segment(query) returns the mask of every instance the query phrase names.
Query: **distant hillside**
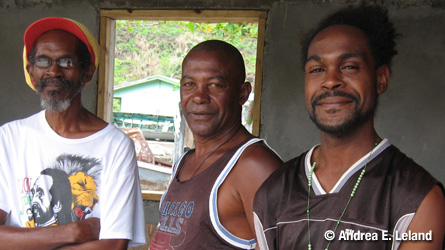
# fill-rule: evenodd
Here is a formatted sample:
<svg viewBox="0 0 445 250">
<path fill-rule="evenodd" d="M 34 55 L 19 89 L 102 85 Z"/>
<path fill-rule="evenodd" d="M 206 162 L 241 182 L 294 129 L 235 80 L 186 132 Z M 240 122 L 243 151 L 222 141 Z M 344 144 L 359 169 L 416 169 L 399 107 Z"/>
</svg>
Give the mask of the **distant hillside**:
<svg viewBox="0 0 445 250">
<path fill-rule="evenodd" d="M 181 64 L 184 57 L 191 48 L 201 41 L 212 39 L 216 39 L 223 40 L 232 44 L 240 50 L 245 60 L 247 75 L 247 80 L 252 82 L 254 78 L 258 29 L 257 24 L 246 24 L 220 23 L 216 24 L 184 22 L 182 21 L 117 21 L 116 34 L 115 67 L 115 85 L 155 75 L 164 75 L 169 77 L 180 78 L 181 72 Z"/>
</svg>

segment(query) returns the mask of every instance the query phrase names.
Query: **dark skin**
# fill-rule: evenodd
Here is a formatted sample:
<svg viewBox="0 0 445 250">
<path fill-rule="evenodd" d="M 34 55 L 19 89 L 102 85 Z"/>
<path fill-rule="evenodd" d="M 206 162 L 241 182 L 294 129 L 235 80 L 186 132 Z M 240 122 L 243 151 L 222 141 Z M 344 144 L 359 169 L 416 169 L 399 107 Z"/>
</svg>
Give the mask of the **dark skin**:
<svg viewBox="0 0 445 250">
<path fill-rule="evenodd" d="M 62 137 L 69 138 L 82 138 L 91 135 L 107 126 L 106 122 L 102 120 L 85 109 L 81 102 L 81 92 L 73 97 L 73 93 L 61 93 L 57 98 L 64 99 L 62 98 L 72 97 L 74 98 L 69 108 L 64 112 L 55 112 L 47 111 L 45 115 L 48 122 L 53 130 Z M 72 35 L 63 31 L 55 30 L 43 34 L 36 42 L 35 46 L 36 50 L 36 58 L 43 56 L 55 60 L 64 57 L 68 55 L 74 59 L 78 59 L 76 52 L 77 45 L 80 41 Z M 95 66 L 91 65 L 85 73 L 81 75 L 81 69 L 77 63 L 75 67 L 67 69 L 59 67 L 55 62 L 48 68 L 41 68 L 28 64 L 27 69 L 33 82 L 36 82 L 44 78 L 64 77 L 66 79 L 70 80 L 75 84 L 82 84 L 91 80 L 95 70 Z M 49 90 L 61 88 L 59 86 L 50 84 L 42 91 L 41 96 L 47 95 Z"/>
<path fill-rule="evenodd" d="M 389 67 L 385 65 L 376 68 L 366 37 L 362 31 L 352 26 L 340 25 L 329 27 L 317 34 L 310 46 L 308 52 L 308 58 L 305 68 L 305 83 L 306 103 L 311 117 L 317 117 L 317 121 L 325 126 L 331 127 L 339 127 L 351 119 L 354 110 L 363 114 L 375 105 L 376 96 L 384 93 L 387 89 L 390 72 Z M 321 145 L 313 152 L 312 161 L 317 161 L 315 173 L 325 191 L 329 192 L 348 168 L 373 148 L 376 141 L 380 139 L 374 127 L 374 115 L 370 117 L 355 127 L 337 133 L 321 131 Z M 427 195 L 420 205 L 408 229 L 414 232 L 433 232 L 433 241 L 406 241 L 402 243 L 399 249 L 405 250 L 416 249 L 441 249 L 445 231 L 445 198 L 439 187 L 435 186 Z M 354 102 L 352 98 L 342 96 L 329 97 L 319 100 L 313 108 L 312 101 L 322 94 L 336 90 L 340 90 L 351 95 L 360 97 L 360 102 Z"/>
<path fill-rule="evenodd" d="M 188 157 L 179 176 L 180 181 L 188 180 L 201 173 L 226 152 L 246 140 L 254 137 L 241 125 L 241 114 L 242 106 L 246 101 L 251 90 L 251 85 L 238 77 L 239 69 L 229 55 L 220 51 L 192 51 L 188 54 L 183 63 L 181 83 L 181 105 L 188 124 L 193 133 L 195 144 L 195 152 Z M 275 154 L 262 143 L 257 143 L 246 148 L 239 160 L 219 189 L 218 194 L 218 215 L 223 226 L 234 235 L 246 240 L 255 239 L 253 217 L 253 199 L 258 188 L 262 183 L 282 162 Z M 207 155 L 209 157 L 203 162 Z"/>
<path fill-rule="evenodd" d="M 0 240 L 2 243 L 0 249 L 127 249 L 128 239 L 103 239 L 99 240 L 100 222 L 99 218 L 91 218 L 54 227 L 24 228 L 5 226 L 7 212 L 0 210 Z M 72 103 L 65 112 L 58 112 L 46 111 L 45 115 L 48 123 L 55 132 L 61 136 L 67 138 L 82 138 L 93 134 L 107 126 L 105 122 L 88 111 L 82 106 L 80 93 L 76 94 L 69 92 L 63 91 L 54 98 L 64 99 L 73 96 Z M 45 33 L 40 36 L 35 43 L 36 53 L 36 57 L 43 56 L 57 61 L 60 57 L 70 57 L 77 59 L 76 49 L 80 41 L 73 35 L 67 32 L 58 30 L 54 30 Z M 74 84 L 82 84 L 91 80 L 95 70 L 95 66 L 91 65 L 83 75 L 78 64 L 71 68 L 67 69 L 59 67 L 55 62 L 50 68 L 41 68 L 28 64 L 27 69 L 33 82 L 36 82 L 44 78 L 48 78 L 61 77 L 71 81 Z M 40 93 L 42 97 L 48 94 L 48 90 L 61 88 L 57 84 L 50 84 Z"/>
</svg>

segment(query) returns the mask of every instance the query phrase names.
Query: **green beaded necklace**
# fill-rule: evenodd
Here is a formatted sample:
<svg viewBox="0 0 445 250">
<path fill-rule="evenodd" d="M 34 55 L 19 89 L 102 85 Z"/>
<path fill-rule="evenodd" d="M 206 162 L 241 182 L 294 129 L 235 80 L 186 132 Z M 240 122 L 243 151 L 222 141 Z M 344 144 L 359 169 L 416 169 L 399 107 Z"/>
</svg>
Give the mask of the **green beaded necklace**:
<svg viewBox="0 0 445 250">
<path fill-rule="evenodd" d="M 340 216 L 340 217 L 336 223 L 335 227 L 333 231 L 335 236 L 336 229 L 338 228 L 338 227 L 345 212 L 357 189 L 366 170 L 367 165 L 371 159 L 372 152 L 378 144 L 378 139 L 377 139 L 371 152 L 368 160 L 361 172 L 351 193 L 347 203 Z M 311 250 L 310 226 L 310 195 L 312 184 L 312 175 L 314 171 L 319 154 L 318 154 L 316 159 L 312 165 L 308 179 L 308 199 L 307 208 L 306 213 L 307 211 L 308 233 L 308 250 Z M 326 250 L 328 250 L 332 241 L 331 239 L 325 249 Z"/>
</svg>

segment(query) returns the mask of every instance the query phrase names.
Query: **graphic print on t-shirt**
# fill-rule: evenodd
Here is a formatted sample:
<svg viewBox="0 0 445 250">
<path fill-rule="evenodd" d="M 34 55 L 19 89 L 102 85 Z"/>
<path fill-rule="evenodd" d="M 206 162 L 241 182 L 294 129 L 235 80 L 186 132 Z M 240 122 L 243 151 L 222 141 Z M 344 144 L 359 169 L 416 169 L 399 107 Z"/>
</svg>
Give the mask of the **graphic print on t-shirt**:
<svg viewBox="0 0 445 250">
<path fill-rule="evenodd" d="M 55 162 L 49 167 L 41 171 L 40 174 L 32 185 L 30 191 L 27 195 L 28 202 L 22 210 L 26 212 L 27 220 L 26 227 L 43 227 L 63 224 L 88 218 L 91 214 L 96 204 L 99 200 L 98 193 L 98 189 L 100 185 L 100 175 L 103 168 L 98 159 L 75 155 L 63 154 L 56 158 Z M 26 177 L 27 180 L 32 178 Z"/>
</svg>

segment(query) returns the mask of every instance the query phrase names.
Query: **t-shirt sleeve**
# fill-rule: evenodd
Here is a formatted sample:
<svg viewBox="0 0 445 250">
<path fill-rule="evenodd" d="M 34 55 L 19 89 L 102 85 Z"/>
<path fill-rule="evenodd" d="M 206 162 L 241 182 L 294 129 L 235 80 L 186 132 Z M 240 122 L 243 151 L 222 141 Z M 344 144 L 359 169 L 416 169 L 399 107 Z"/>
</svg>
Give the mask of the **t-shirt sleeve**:
<svg viewBox="0 0 445 250">
<path fill-rule="evenodd" d="M 108 170 L 104 173 L 102 185 L 100 205 L 100 212 L 101 226 L 100 239 L 109 239 L 117 238 L 130 240 L 129 247 L 145 244 L 145 224 L 141 191 L 140 186 L 137 163 L 135 155 L 134 145 L 130 139 L 127 140 L 118 147 L 114 155 L 110 155 L 111 160 L 110 163 L 113 166 L 107 166 Z"/>
</svg>

